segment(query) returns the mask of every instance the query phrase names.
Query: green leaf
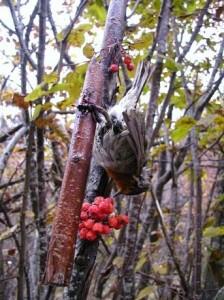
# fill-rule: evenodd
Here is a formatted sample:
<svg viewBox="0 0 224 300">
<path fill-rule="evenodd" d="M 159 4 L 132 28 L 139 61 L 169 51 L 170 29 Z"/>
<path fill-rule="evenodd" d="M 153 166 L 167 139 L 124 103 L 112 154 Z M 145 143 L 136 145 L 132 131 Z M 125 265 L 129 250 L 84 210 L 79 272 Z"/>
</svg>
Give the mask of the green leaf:
<svg viewBox="0 0 224 300">
<path fill-rule="evenodd" d="M 58 35 L 55 37 L 57 37 L 57 41 L 60 42 L 63 40 L 64 36 L 63 31 L 56 34 Z"/>
<path fill-rule="evenodd" d="M 57 107 L 61 110 L 63 110 L 68 107 L 72 105 L 73 103 L 74 105 L 74 99 L 72 98 L 69 98 L 65 99 L 62 101 L 58 103 L 57 102 Z"/>
<path fill-rule="evenodd" d="M 192 128 L 194 125 L 195 127 L 196 122 L 192 117 L 188 116 L 185 116 L 176 121 L 175 126 L 175 127 L 171 132 L 171 136 L 174 142 L 176 142 L 180 141 L 186 137 L 188 133 Z"/>
<path fill-rule="evenodd" d="M 69 89 L 70 87 L 71 89 L 72 84 L 66 83 L 59 83 L 57 84 L 56 84 L 48 90 L 50 91 L 48 92 L 53 93 L 63 91 L 68 91 Z"/>
<path fill-rule="evenodd" d="M 154 272 L 159 274 L 162 275 L 166 275 L 168 272 L 168 267 L 167 263 L 164 263 L 160 264 L 157 263 L 153 264 L 152 268 Z"/>
<path fill-rule="evenodd" d="M 70 34 L 68 38 L 68 43 L 73 46 L 76 47 L 81 47 L 85 40 L 84 33 L 85 32 L 81 31 L 74 29 Z"/>
<path fill-rule="evenodd" d="M 87 17 L 97 20 L 97 23 L 100 25 L 104 25 L 106 17 L 106 12 L 104 6 L 102 2 L 102 0 L 96 0 L 91 4 L 89 5 L 87 13 Z"/>
<path fill-rule="evenodd" d="M 41 89 L 43 88 L 39 85 L 32 91 L 32 92 L 25 97 L 25 101 L 30 102 L 42 97 L 43 96 L 47 94 L 47 92 Z"/>
<path fill-rule="evenodd" d="M 151 155 L 153 158 L 157 157 L 158 155 L 166 150 L 166 146 L 165 144 L 161 144 L 158 146 L 153 147 Z"/>
<path fill-rule="evenodd" d="M 86 57 L 90 59 L 94 54 L 94 50 L 93 46 L 89 43 L 88 43 L 84 46 L 83 51 L 83 53 Z"/>
<path fill-rule="evenodd" d="M 139 50 L 143 49 L 147 48 L 146 49 L 152 44 L 153 38 L 153 34 L 151 33 L 143 33 L 141 37 L 141 38 L 138 39 L 133 42 L 134 43 L 130 45 L 131 50 L 132 49 L 136 49 Z"/>
<path fill-rule="evenodd" d="M 87 64 L 80 64 L 76 69 L 75 71 L 70 72 L 64 77 L 63 82 L 55 84 L 54 86 L 50 88 L 49 93 L 62 92 L 64 91 L 68 93 L 68 98 L 65 99 L 59 103 L 58 103 L 57 107 L 61 109 L 63 109 L 69 106 L 70 106 L 79 98 L 80 94 L 83 84 L 86 72 L 87 66 Z"/>
<path fill-rule="evenodd" d="M 194 0 L 188 0 L 187 5 L 187 13 L 191 14 L 192 13 L 196 10 L 196 1 Z"/>
<path fill-rule="evenodd" d="M 203 232 L 203 236 L 206 237 L 213 238 L 211 237 L 222 236 L 224 235 L 224 226 L 219 226 L 215 227 L 211 226 L 212 227 L 207 227 Z"/>
<path fill-rule="evenodd" d="M 161 5 L 161 1 L 159 0 L 154 0 L 153 2 L 153 6 L 158 12 L 160 9 Z"/>
<path fill-rule="evenodd" d="M 195 40 L 195 41 L 199 42 L 205 38 L 200 34 L 197 34 Z"/>
<path fill-rule="evenodd" d="M 135 268 L 135 272 L 137 272 L 141 270 L 141 269 L 148 259 L 145 252 L 144 254 L 143 252 L 143 255 L 141 255 L 140 259 L 139 259 Z"/>
<path fill-rule="evenodd" d="M 88 23 L 83 23 L 85 24 L 81 24 L 74 29 L 77 31 L 82 32 L 86 32 L 92 29 L 92 25 Z"/>
<path fill-rule="evenodd" d="M 171 98 L 171 104 L 172 104 L 176 107 L 180 109 L 184 109 L 186 106 L 186 97 L 183 89 L 178 89 L 175 93 Z"/>
<path fill-rule="evenodd" d="M 182 66 L 174 61 L 173 59 L 169 58 L 167 58 L 164 65 L 165 65 L 165 67 L 169 70 L 173 72 L 175 72 L 179 70 L 181 70 L 181 68 Z"/>
<path fill-rule="evenodd" d="M 32 116 L 32 121 L 36 120 L 39 116 L 40 113 L 42 109 L 42 105 L 41 104 L 37 104 L 39 105 L 36 105 Z"/>
<path fill-rule="evenodd" d="M 135 299 L 136 300 L 140 300 L 148 296 L 154 292 L 154 288 L 151 286 L 147 286 L 149 287 L 146 287 L 141 290 L 140 291 Z"/>
<path fill-rule="evenodd" d="M 48 74 L 46 74 L 44 75 L 43 80 L 45 83 L 49 83 L 48 84 L 57 82 L 58 78 L 58 76 L 57 72 L 52 72 Z"/>
<path fill-rule="evenodd" d="M 224 193 L 222 194 L 220 194 L 217 198 L 217 199 L 219 202 L 223 202 L 224 200 Z"/>
</svg>

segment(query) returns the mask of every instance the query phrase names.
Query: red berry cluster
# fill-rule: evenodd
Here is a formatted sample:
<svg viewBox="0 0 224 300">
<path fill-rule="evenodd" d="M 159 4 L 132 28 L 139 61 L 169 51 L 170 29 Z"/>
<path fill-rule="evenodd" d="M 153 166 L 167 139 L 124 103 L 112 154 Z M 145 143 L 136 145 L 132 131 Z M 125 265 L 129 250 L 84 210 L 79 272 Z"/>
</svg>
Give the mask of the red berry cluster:
<svg viewBox="0 0 224 300">
<path fill-rule="evenodd" d="M 114 206 L 113 199 L 108 197 L 109 198 L 99 197 L 101 196 L 95 198 L 93 204 L 87 203 L 88 202 L 83 203 L 80 217 L 81 221 L 79 225 L 79 235 L 81 239 L 85 239 L 91 241 L 95 240 L 99 234 L 109 234 L 112 229 L 119 229 L 128 223 L 128 216 L 124 215 L 114 215 Z"/>
<path fill-rule="evenodd" d="M 120 52 L 121 50 L 121 54 L 123 58 L 123 61 L 129 71 L 135 70 L 134 69 L 134 64 L 133 64 L 131 56 L 127 55 L 124 49 L 121 46 Z M 108 72 L 115 73 L 119 71 L 119 65 L 115 62 L 111 64 L 108 70 L 110 71 Z"/>
<path fill-rule="evenodd" d="M 132 63 L 132 59 L 129 55 L 125 54 L 123 59 L 124 63 L 129 71 L 132 71 L 134 68 L 134 64 Z"/>
</svg>

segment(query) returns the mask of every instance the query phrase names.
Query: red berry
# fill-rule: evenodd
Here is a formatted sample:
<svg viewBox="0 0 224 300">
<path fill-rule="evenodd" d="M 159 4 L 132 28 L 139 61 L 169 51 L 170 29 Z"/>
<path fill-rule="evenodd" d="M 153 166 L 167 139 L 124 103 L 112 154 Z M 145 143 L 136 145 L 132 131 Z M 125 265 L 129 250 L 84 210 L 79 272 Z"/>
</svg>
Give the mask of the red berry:
<svg viewBox="0 0 224 300">
<path fill-rule="evenodd" d="M 110 227 L 107 225 L 103 225 L 102 235 L 103 234 L 109 234 L 111 231 Z"/>
<path fill-rule="evenodd" d="M 103 231 L 103 224 L 98 222 L 94 224 L 92 230 L 97 233 L 102 233 Z"/>
<path fill-rule="evenodd" d="M 120 67 L 116 64 L 111 64 L 109 68 L 109 71 L 113 73 L 114 73 L 118 72 L 119 68 Z"/>
<path fill-rule="evenodd" d="M 96 215 L 100 212 L 99 208 L 95 205 L 91 205 L 89 209 L 89 213 L 95 216 Z"/>
<path fill-rule="evenodd" d="M 134 65 L 135 64 L 131 63 L 127 65 L 127 69 L 130 71 L 134 70 Z"/>
<path fill-rule="evenodd" d="M 86 226 L 83 224 L 83 222 L 82 222 L 80 223 L 79 224 L 79 230 L 80 230 Z"/>
<path fill-rule="evenodd" d="M 86 233 L 86 239 L 92 241 L 96 239 L 97 237 L 96 233 L 90 230 Z"/>
<path fill-rule="evenodd" d="M 104 197 L 98 196 L 99 197 L 95 197 L 94 202 L 94 204 L 99 205 L 104 199 Z"/>
<path fill-rule="evenodd" d="M 107 214 L 109 214 L 113 212 L 113 205 L 109 202 L 103 201 L 105 202 L 100 203 L 99 206 L 100 212 Z"/>
<path fill-rule="evenodd" d="M 132 58 L 130 56 L 126 55 L 124 58 L 124 62 L 127 66 L 128 65 L 132 62 Z"/>
<path fill-rule="evenodd" d="M 103 200 L 110 202 L 113 206 L 114 204 L 114 199 L 110 197 L 108 197 Z"/>
<path fill-rule="evenodd" d="M 80 238 L 82 239 L 86 239 L 86 235 L 88 231 L 86 228 L 82 228 L 79 233 Z"/>
<path fill-rule="evenodd" d="M 91 205 L 92 204 L 86 202 L 84 203 L 83 203 L 82 207 L 82 211 L 88 211 L 88 210 Z"/>
<path fill-rule="evenodd" d="M 92 228 L 95 222 L 93 221 L 95 220 L 89 219 L 83 222 L 83 223 L 85 227 L 85 228 L 89 229 L 93 229 Z"/>
<path fill-rule="evenodd" d="M 80 217 L 81 220 L 85 220 L 88 219 L 88 215 L 86 211 L 82 211 Z"/>
<path fill-rule="evenodd" d="M 120 229 L 116 227 L 119 227 L 119 222 L 117 218 L 118 217 L 111 217 L 108 219 L 108 223 L 110 227 L 116 229 Z"/>
<path fill-rule="evenodd" d="M 99 221 L 102 221 L 106 219 L 107 218 L 107 214 L 99 212 L 99 213 L 95 215 L 95 219 Z"/>
</svg>

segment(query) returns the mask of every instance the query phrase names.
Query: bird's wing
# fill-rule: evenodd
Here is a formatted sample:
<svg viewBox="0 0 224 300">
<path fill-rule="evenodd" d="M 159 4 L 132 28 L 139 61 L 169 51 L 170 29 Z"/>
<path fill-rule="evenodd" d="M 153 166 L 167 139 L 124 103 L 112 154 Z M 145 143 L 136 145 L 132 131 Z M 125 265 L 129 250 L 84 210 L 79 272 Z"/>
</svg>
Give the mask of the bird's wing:
<svg viewBox="0 0 224 300">
<path fill-rule="evenodd" d="M 138 169 L 138 173 L 140 173 L 145 161 L 145 129 L 144 114 L 138 111 L 134 110 L 130 110 L 128 111 L 123 113 L 124 122 L 126 123 L 128 131 L 129 131 L 128 141 L 132 149 L 136 156 Z"/>
</svg>

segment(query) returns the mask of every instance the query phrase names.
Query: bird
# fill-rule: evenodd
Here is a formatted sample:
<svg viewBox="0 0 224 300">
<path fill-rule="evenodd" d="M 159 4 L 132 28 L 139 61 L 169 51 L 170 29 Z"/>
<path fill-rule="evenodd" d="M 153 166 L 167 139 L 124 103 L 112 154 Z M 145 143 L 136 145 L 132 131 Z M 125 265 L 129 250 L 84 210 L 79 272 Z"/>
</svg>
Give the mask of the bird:
<svg viewBox="0 0 224 300">
<path fill-rule="evenodd" d="M 147 143 L 145 125 L 145 114 L 137 106 L 138 101 L 143 88 L 151 73 L 151 69 L 148 62 L 144 62 L 140 65 L 135 79 L 131 88 L 122 99 L 118 103 L 108 110 L 108 114 L 102 113 L 105 117 L 104 122 L 99 122 L 94 146 L 94 156 L 97 163 L 105 169 L 108 175 L 114 182 L 117 189 L 116 195 L 120 194 L 129 195 L 136 195 L 148 191 L 150 184 L 150 179 L 149 172 L 147 168 L 147 162 L 146 155 Z"/>
</svg>

